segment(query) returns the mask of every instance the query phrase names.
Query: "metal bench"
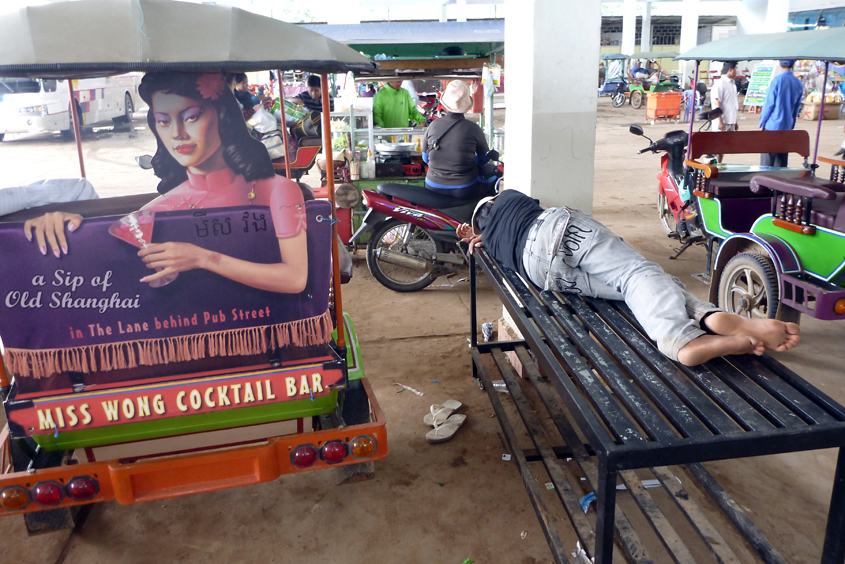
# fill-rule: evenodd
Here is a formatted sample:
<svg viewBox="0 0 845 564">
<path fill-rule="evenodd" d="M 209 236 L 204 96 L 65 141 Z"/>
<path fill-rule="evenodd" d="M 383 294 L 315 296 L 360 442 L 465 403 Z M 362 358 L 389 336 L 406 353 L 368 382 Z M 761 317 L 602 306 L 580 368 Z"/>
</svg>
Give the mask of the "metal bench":
<svg viewBox="0 0 845 564">
<path fill-rule="evenodd" d="M 564 547 L 548 503 L 528 463 L 541 460 L 583 549 L 599 564 L 628 561 L 642 564 L 654 561 L 631 522 L 643 523 L 643 517 L 624 512 L 617 504 L 617 483 L 620 479 L 674 563 L 694 563 L 702 542 L 717 563 L 745 562 L 691 498 L 685 484 L 675 479 L 668 465 L 683 465 L 744 537 L 764 563 L 784 563 L 784 559 L 701 464 L 706 461 L 845 446 L 845 408 L 769 356 L 731 356 L 688 369 L 670 361 L 647 339 L 626 304 L 538 290 L 495 261 L 483 248 L 470 259 L 473 375 L 487 392 L 556 562 L 565 563 L 574 546 Z M 481 266 L 525 340 L 478 343 L 476 335 L 476 262 Z M 843 563 L 845 556 L 845 452 L 840 447 L 822 557 L 823 564 Z M 633 470 L 648 468 L 688 522 L 683 524 L 667 516 Z M 492 386 L 493 379 L 503 379 L 534 448 L 524 449 L 499 395 Z M 594 528 L 577 501 L 591 490 L 597 496 Z M 513 351 L 523 365 L 525 378 L 518 378 L 504 355 Z M 561 437 L 555 437 L 540 424 L 545 413 Z M 571 458 L 587 480 L 578 481 L 573 466 L 560 458 Z"/>
</svg>

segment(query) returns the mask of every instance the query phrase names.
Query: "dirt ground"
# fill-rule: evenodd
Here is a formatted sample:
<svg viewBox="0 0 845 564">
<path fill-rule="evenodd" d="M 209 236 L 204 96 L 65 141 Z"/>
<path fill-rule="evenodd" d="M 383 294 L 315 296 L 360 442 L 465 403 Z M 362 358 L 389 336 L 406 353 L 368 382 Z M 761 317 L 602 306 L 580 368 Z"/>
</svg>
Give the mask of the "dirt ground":
<svg viewBox="0 0 845 564">
<path fill-rule="evenodd" d="M 40 563 L 255 562 L 346 562 L 461 563 L 469 557 L 478 563 L 544 563 L 553 561 L 515 465 L 501 460 L 506 448 L 486 395 L 471 380 L 468 346 L 469 286 L 457 276 L 438 280 L 433 287 L 414 294 L 398 294 L 385 289 L 372 278 L 359 251 L 353 281 L 343 289 L 343 305 L 352 315 L 360 338 L 365 367 L 388 423 L 390 455 L 376 464 L 376 477 L 366 482 L 338 485 L 339 475 L 331 470 L 283 477 L 271 483 L 130 506 L 108 503 L 96 505 L 82 527 L 28 538 L 20 518 L 0 519 L 0 563 Z M 704 270 L 705 249 L 694 247 L 675 261 L 667 259 L 676 243 L 663 235 L 655 208 L 659 156 L 635 154 L 646 143 L 626 132 L 630 123 L 643 123 L 644 110 L 614 109 L 605 97 L 599 103 L 595 164 L 594 215 L 640 251 L 685 282 L 691 292 L 705 299 L 708 289 L 689 275 Z M 706 464 L 710 470 L 790 563 L 807 563 L 819 561 L 835 462 L 832 450 Z M 153 151 L 154 145 L 139 111 L 132 127 L 86 134 L 85 151 L 89 177 L 102 196 L 155 189 L 156 178 L 136 166 L 134 156 Z M 802 342 L 797 349 L 775 356 L 835 399 L 845 403 L 842 375 L 844 326 L 803 317 Z M 15 185 L 46 177 L 74 176 L 76 163 L 74 146 L 48 136 L 10 137 L 0 145 L 0 185 Z M 422 420 L 430 405 L 450 398 L 463 402 L 468 421 L 450 443 L 428 445 Z M 831 156 L 843 139 L 842 121 L 823 122 L 819 154 Z M 494 322 L 503 310 L 490 286 L 481 281 L 479 319 Z M 660 124 L 644 128 L 652 138 L 682 126 Z M 520 180 L 518 163 L 508 163 L 508 181 L 513 188 Z M 756 128 L 757 115 L 743 114 L 739 129 Z M 425 393 L 421 398 L 393 384 L 405 384 Z M 815 123 L 799 122 L 798 128 L 815 130 Z M 547 481 L 540 466 L 535 468 L 539 482 Z M 754 156 L 734 160 L 754 164 Z M 575 537 L 564 531 L 567 544 Z"/>
</svg>

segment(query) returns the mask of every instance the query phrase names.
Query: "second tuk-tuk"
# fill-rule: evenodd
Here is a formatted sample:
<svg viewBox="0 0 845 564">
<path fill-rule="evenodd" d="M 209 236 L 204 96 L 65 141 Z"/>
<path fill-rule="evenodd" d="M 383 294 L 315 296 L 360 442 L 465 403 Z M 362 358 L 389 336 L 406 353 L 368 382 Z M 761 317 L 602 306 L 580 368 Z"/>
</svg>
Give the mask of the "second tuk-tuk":
<svg viewBox="0 0 845 564">
<path fill-rule="evenodd" d="M 304 69 L 320 74 L 325 85 L 328 72 L 371 72 L 376 66 L 361 55 L 312 31 L 233 8 L 147 0 L 124 2 L 86 0 L 31 7 L 0 18 L 0 76 L 71 78 L 113 75 L 136 70 L 161 78 L 162 107 L 147 119 L 159 145 L 153 162 L 169 212 L 146 206 L 156 193 L 50 205 L 0 218 L 0 333 L 4 346 L 0 382 L 8 423 L 0 433 L 0 516 L 24 514 L 30 531 L 71 523 L 76 506 L 111 500 L 126 504 L 265 482 L 287 473 L 364 464 L 387 456 L 385 420 L 364 375 L 354 327 L 342 308 L 333 181 L 329 175 L 329 201 L 304 200 L 297 185 L 276 175 L 265 147 L 251 137 L 221 72 Z M 162 243 L 191 246 L 207 254 L 208 267 L 195 267 L 160 278 L 138 258 L 138 251 Z M 22 221 L 56 211 L 78 213 L 61 251 L 39 254 L 37 245 L 26 238 Z M 287 289 L 265 289 L 236 273 L 280 264 L 306 271 Z M 204 175 L 199 153 L 217 145 L 224 164 Z M 227 183 L 230 189 L 245 183 L 234 204 L 214 204 L 213 191 Z M 65 23 L 79 20 L 98 32 L 80 38 Z M 243 266 L 228 273 L 212 274 L 208 269 L 230 259 Z M 324 138 L 330 144 L 328 91 L 323 89 Z M 172 161 L 176 180 L 166 185 L 161 166 Z M 174 93 L 177 79 L 191 87 L 191 96 Z M 291 225 L 273 225 L 279 211 L 292 219 Z M 181 173 L 196 194 L 179 184 Z M 262 37 L 260 42 L 243 42 L 247 35 Z"/>
</svg>

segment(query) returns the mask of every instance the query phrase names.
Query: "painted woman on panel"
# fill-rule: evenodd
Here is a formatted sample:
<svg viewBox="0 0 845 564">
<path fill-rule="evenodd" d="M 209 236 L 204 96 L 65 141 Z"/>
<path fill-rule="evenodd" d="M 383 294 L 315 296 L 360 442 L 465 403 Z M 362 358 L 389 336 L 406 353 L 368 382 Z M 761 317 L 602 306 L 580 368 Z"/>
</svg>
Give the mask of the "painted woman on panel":
<svg viewBox="0 0 845 564">
<path fill-rule="evenodd" d="M 151 245 L 138 253 L 150 269 L 163 269 L 144 277 L 141 281 L 148 282 L 176 273 L 201 268 L 255 288 L 282 293 L 299 293 L 306 287 L 308 269 L 305 208 L 301 190 L 296 183 L 276 175 L 266 148 L 250 136 L 237 101 L 220 73 L 147 73 L 141 84 L 140 95 L 149 106 L 148 123 L 156 138 L 157 150 L 152 160 L 154 171 L 161 180 L 157 189 L 162 195 L 142 208 L 157 211 L 214 208 L 248 205 L 270 206 L 281 255 L 281 262 L 273 264 L 253 263 L 207 250 L 193 244 L 170 242 Z M 25 223 L 25 232 L 30 241 L 34 232 L 42 254 L 46 254 L 48 245 L 57 258 L 68 251 L 64 225 L 68 223 L 68 231 L 74 231 L 83 222 L 80 215 L 56 212 Z"/>
</svg>

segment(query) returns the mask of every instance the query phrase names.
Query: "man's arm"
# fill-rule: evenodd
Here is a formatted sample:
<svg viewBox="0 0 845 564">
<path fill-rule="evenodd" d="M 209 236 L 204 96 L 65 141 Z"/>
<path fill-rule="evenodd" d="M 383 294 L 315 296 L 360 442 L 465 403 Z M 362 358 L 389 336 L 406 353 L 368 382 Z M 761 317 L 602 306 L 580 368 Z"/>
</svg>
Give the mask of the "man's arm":
<svg viewBox="0 0 845 564">
<path fill-rule="evenodd" d="M 711 110 L 721 107 L 721 96 L 723 95 L 721 91 L 721 84 L 717 82 L 717 84 L 713 89 L 713 95 L 711 105 Z M 716 126 L 717 130 L 722 131 L 724 128 L 724 123 L 721 116 L 717 118 L 717 122 Z"/>
<path fill-rule="evenodd" d="M 373 121 L 375 126 L 382 127 L 383 107 L 384 101 L 383 103 L 384 96 L 381 92 L 377 92 L 373 99 Z"/>
<path fill-rule="evenodd" d="M 473 254 L 475 248 L 483 247 L 482 235 L 475 235 L 470 225 L 464 223 L 458 226 L 456 233 L 461 240 L 469 244 L 469 250 L 470 254 Z"/>
<path fill-rule="evenodd" d="M 423 125 L 425 122 L 425 117 L 417 110 L 416 105 L 407 90 L 402 89 L 407 99 L 408 105 L 408 119 L 415 122 L 418 125 Z"/>
</svg>

